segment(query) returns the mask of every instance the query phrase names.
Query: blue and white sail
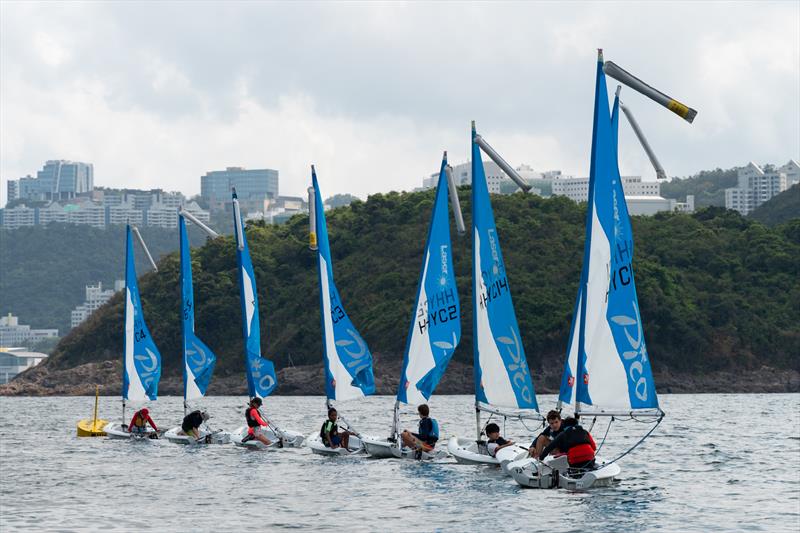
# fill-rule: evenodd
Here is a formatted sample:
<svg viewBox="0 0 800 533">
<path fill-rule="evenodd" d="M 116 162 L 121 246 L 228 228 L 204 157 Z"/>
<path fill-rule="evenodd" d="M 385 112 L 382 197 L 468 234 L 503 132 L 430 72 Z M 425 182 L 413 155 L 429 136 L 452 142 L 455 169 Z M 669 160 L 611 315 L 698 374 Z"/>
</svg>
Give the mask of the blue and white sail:
<svg viewBox="0 0 800 533">
<path fill-rule="evenodd" d="M 460 339 L 461 333 L 461 313 L 453 265 L 448 206 L 448 186 L 446 176 L 446 153 L 442 160 L 434 205 L 421 270 L 416 300 L 412 317 L 397 396 L 398 401 L 408 404 L 424 403 L 430 398 L 443 375 Z"/>
<path fill-rule="evenodd" d="M 658 408 L 658 401 L 645 341 L 632 268 L 633 251 L 633 235 L 618 168 L 616 131 L 618 118 L 613 121 L 609 113 L 608 96 L 601 56 L 597 65 L 596 91 L 583 272 L 579 292 L 580 297 L 578 327 L 576 411 L 605 412 Z"/>
<path fill-rule="evenodd" d="M 194 328 L 194 303 L 190 246 L 184 217 L 179 214 L 180 255 L 180 277 L 182 300 L 182 308 L 184 368 L 184 401 L 201 399 L 205 394 L 211 379 L 216 361 L 215 354 L 196 336 Z"/>
<path fill-rule="evenodd" d="M 158 388 L 161 372 L 161 356 L 151 336 L 144 319 L 135 269 L 132 230 L 128 224 L 126 239 L 125 318 L 124 359 L 122 396 L 124 400 L 135 402 L 153 401 L 157 399 Z"/>
<path fill-rule="evenodd" d="M 315 207 L 315 230 L 318 241 L 318 253 L 321 323 L 325 363 L 325 390 L 328 399 L 340 401 L 364 397 L 375 393 L 375 384 L 372 365 L 372 356 L 366 343 L 346 313 L 334 281 L 332 262 L 323 203 L 315 171 L 312 165 L 312 177 Z"/>
<path fill-rule="evenodd" d="M 568 344 L 567 356 L 560 386 L 558 404 L 559 409 L 563 405 L 573 404 L 575 398 L 574 393 L 576 386 L 577 365 L 580 340 L 580 334 L 576 337 L 575 332 L 580 330 L 582 291 L 583 284 L 580 284 L 573 313 Z M 611 131 L 614 153 L 614 161 L 617 166 L 618 173 L 618 140 L 619 118 L 619 99 L 616 95 L 611 116 Z M 588 261 L 584 261 L 584 270 L 588 264 Z M 581 279 L 583 280 L 586 275 L 582 272 Z"/>
<path fill-rule="evenodd" d="M 234 230 L 237 247 L 237 260 L 239 273 L 240 293 L 247 382 L 249 397 L 256 397 L 265 398 L 274 391 L 277 386 L 277 378 L 273 363 L 261 355 L 260 325 L 259 320 L 257 291 L 255 277 L 247 243 L 244 221 L 242 220 L 237 197 L 235 191 L 232 196 L 233 202 Z"/>
<path fill-rule="evenodd" d="M 475 141 L 476 132 L 473 124 L 472 137 L 472 202 L 473 246 L 473 335 L 475 394 L 477 402 L 503 407 L 539 410 L 514 309 L 490 200 L 479 146 Z"/>
</svg>

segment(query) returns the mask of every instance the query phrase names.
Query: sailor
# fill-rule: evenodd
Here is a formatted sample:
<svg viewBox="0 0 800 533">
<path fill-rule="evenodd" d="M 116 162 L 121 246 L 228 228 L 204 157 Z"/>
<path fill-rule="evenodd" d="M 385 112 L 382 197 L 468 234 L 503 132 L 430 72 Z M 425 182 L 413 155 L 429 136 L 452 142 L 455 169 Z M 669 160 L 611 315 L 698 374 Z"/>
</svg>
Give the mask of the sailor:
<svg viewBox="0 0 800 533">
<path fill-rule="evenodd" d="M 573 468 L 590 469 L 594 468 L 595 464 L 595 454 L 597 447 L 595 442 L 590 433 L 580 426 L 576 418 L 572 417 L 567 417 L 563 422 L 564 430 L 539 454 L 539 460 L 542 461 L 552 452 L 557 449 L 563 454 L 566 453 L 569 465 Z"/>
<path fill-rule="evenodd" d="M 349 431 L 339 431 L 337 422 L 338 414 L 336 408 L 330 407 L 328 410 L 328 419 L 324 422 L 320 431 L 320 436 L 326 447 L 333 448 L 341 447 L 348 450 L 349 442 L 349 436 L 355 434 Z"/>
<path fill-rule="evenodd" d="M 414 433 L 404 430 L 401 435 L 403 444 L 408 447 L 416 450 L 416 458 L 420 459 L 423 451 L 428 452 L 433 450 L 439 437 L 439 427 L 438 422 L 434 419 L 429 417 L 429 406 L 425 404 L 418 405 L 418 411 L 420 418 L 418 433 Z"/>
<path fill-rule="evenodd" d="M 245 415 L 248 426 L 248 435 L 241 441 L 244 442 L 255 439 L 260 441 L 269 447 L 272 443 L 266 436 L 262 427 L 267 427 L 268 425 L 261 416 L 259 410 L 262 404 L 261 398 L 256 397 L 251 400 L 245 412 Z"/>
<path fill-rule="evenodd" d="M 199 427 L 211 417 L 206 411 L 195 410 L 184 417 L 181 426 L 182 431 L 185 435 L 193 437 L 198 441 L 200 438 Z"/>
<path fill-rule="evenodd" d="M 529 454 L 531 457 L 535 457 L 539 456 L 544 448 L 560 435 L 564 428 L 560 412 L 556 410 L 550 410 L 547 414 L 546 418 L 548 425 L 533 441 L 529 449 Z"/>
<path fill-rule="evenodd" d="M 132 433 L 143 434 L 147 433 L 147 424 L 149 423 L 157 433 L 158 428 L 150 416 L 148 408 L 143 408 L 134 413 L 134 414 L 129 425 L 127 426 L 128 432 Z"/>
<path fill-rule="evenodd" d="M 497 452 L 499 450 L 514 444 L 514 442 L 507 440 L 500 436 L 500 429 L 498 425 L 494 423 L 489 423 L 485 429 L 486 434 L 488 438 L 487 448 L 490 456 L 495 457 Z"/>
</svg>

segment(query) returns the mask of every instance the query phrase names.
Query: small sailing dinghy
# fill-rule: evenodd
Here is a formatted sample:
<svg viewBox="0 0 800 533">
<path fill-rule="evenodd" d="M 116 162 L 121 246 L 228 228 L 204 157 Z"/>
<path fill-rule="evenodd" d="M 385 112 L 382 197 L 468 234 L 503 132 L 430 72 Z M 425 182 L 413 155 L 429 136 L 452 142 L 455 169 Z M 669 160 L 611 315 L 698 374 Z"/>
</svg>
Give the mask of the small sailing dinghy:
<svg viewBox="0 0 800 533">
<path fill-rule="evenodd" d="M 317 249 L 320 293 L 320 310 L 325 372 L 326 407 L 330 408 L 333 402 L 361 399 L 376 392 L 372 364 L 372 356 L 367 345 L 347 315 L 334 281 L 332 261 L 323 204 L 315 170 L 312 164 L 312 187 L 308 192 L 314 196 L 309 201 L 312 228 L 311 245 Z M 326 446 L 319 431 L 307 437 L 306 444 L 313 453 L 330 456 L 348 455 L 365 451 L 359 434 L 340 414 L 337 421 L 344 424 L 344 428 L 356 434 L 349 436 L 347 449 L 342 446 L 335 448 Z"/>
<path fill-rule="evenodd" d="M 558 406 L 574 404 L 575 415 L 587 419 L 607 418 L 609 427 L 615 419 L 626 418 L 655 423 L 646 435 L 629 449 L 612 460 L 595 459 L 596 467 L 591 469 L 572 469 L 565 457 L 547 458 L 542 462 L 532 458 L 509 463 L 508 470 L 517 483 L 524 487 L 543 488 L 557 487 L 580 490 L 610 485 L 620 472 L 617 460 L 631 451 L 652 433 L 665 416 L 659 405 L 644 336 L 632 269 L 633 251 L 633 235 L 617 163 L 618 98 L 615 98 L 613 114 L 609 117 L 608 98 L 601 51 L 598 56 L 590 178 L 583 265 L 565 366 L 560 389 Z"/>
<path fill-rule="evenodd" d="M 540 420 L 537 402 L 515 313 L 495 223 L 474 122 L 472 126 L 472 216 L 473 252 L 473 336 L 476 432 L 476 438 L 452 437 L 447 444 L 449 453 L 461 464 L 498 465 L 527 456 L 527 447 L 517 444 L 500 449 L 495 457 L 489 453 L 486 440 L 482 440 L 485 426 L 481 420 L 481 412 L 490 414 L 486 424 L 495 416 L 522 420 L 526 418 Z"/>
<path fill-rule="evenodd" d="M 180 248 L 180 281 L 182 298 L 184 403 L 184 418 L 187 414 L 189 402 L 199 400 L 204 397 L 212 376 L 217 357 L 199 338 L 195 333 L 194 322 L 194 303 L 190 246 L 186 227 L 185 212 L 180 211 L 178 216 Z M 220 430 L 213 430 L 205 421 L 198 429 L 200 434 L 198 439 L 185 433 L 180 425 L 169 429 L 164 435 L 170 442 L 178 444 L 194 444 L 203 443 L 224 444 L 230 442 L 230 433 Z"/>
<path fill-rule="evenodd" d="M 109 422 L 98 418 L 99 386 L 96 386 L 96 391 L 94 407 L 94 415 L 92 419 L 82 419 L 77 424 L 77 437 L 88 437 L 107 436 L 103 429 Z"/>
<path fill-rule="evenodd" d="M 244 341 L 245 363 L 249 398 L 267 398 L 277 387 L 277 378 L 273 362 L 261 355 L 260 327 L 256 281 L 247 243 L 244 222 L 242 218 L 236 192 L 232 193 L 234 224 L 234 232 L 237 245 L 237 258 L 240 287 L 240 299 L 242 311 L 242 325 Z M 272 443 L 269 447 L 257 439 L 247 440 L 248 426 L 241 427 L 232 432 L 231 441 L 237 445 L 255 449 L 268 448 L 299 447 L 303 443 L 304 435 L 296 431 L 282 430 L 262 414 L 262 418 L 269 424 L 263 433 Z"/>
<path fill-rule="evenodd" d="M 129 432 L 126 417 L 126 406 L 128 402 L 140 405 L 148 401 L 156 401 L 161 371 L 161 355 L 151 336 L 144 319 L 134 262 L 133 235 L 137 237 L 147 256 L 156 271 L 158 271 L 137 229 L 127 225 L 126 237 L 125 314 L 122 401 L 122 421 L 117 424 L 111 422 L 106 425 L 104 430 L 108 437 L 118 439 L 140 439 L 157 437 L 158 433 L 154 431 Z"/>
<path fill-rule="evenodd" d="M 448 188 L 446 176 L 446 151 L 442 160 L 435 200 L 420 276 L 416 301 L 412 317 L 394 411 L 391 433 L 389 438 L 363 437 L 368 455 L 379 458 L 410 458 L 433 459 L 447 456 L 443 447 L 419 454 L 415 450 L 402 446 L 399 424 L 399 404 L 424 404 L 431 396 L 442 377 L 460 339 L 460 308 L 453 266 L 448 209 Z"/>
</svg>

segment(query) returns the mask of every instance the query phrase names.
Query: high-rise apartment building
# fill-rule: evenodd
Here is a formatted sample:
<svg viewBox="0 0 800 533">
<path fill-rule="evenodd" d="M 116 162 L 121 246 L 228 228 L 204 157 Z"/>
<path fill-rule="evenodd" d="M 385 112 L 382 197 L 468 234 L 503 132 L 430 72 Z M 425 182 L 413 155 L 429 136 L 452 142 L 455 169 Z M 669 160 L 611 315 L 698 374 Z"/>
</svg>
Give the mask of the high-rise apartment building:
<svg viewBox="0 0 800 533">
<path fill-rule="evenodd" d="M 263 207 L 265 200 L 277 199 L 279 190 L 279 174 L 277 170 L 269 169 L 246 169 L 239 167 L 229 167 L 222 171 L 210 171 L 201 177 L 201 195 L 211 210 L 219 210 L 224 209 L 225 205 L 231 203 L 231 189 L 235 188 L 243 210 L 248 210 L 248 204 Z"/>
<path fill-rule="evenodd" d="M 16 199 L 43 200 L 61 200 L 73 198 L 81 194 L 90 193 L 93 189 L 93 165 L 89 163 L 75 162 L 63 160 L 51 160 L 46 162 L 42 170 L 38 171 L 36 177 L 27 176 L 13 181 L 9 181 L 8 188 L 8 201 Z"/>
<path fill-rule="evenodd" d="M 96 285 L 89 285 L 85 286 L 85 302 L 71 311 L 71 327 L 74 328 L 84 321 L 96 310 L 104 304 L 117 292 L 124 289 L 124 280 L 117 280 L 114 285 L 114 289 L 109 289 L 103 290 L 101 281 Z"/>
<path fill-rule="evenodd" d="M 768 200 L 787 189 L 787 174 L 782 171 L 783 167 L 777 170 L 770 168 L 767 172 L 751 161 L 747 166 L 738 169 L 738 187 L 725 189 L 725 207 L 739 212 L 743 215 L 747 215 Z"/>
</svg>

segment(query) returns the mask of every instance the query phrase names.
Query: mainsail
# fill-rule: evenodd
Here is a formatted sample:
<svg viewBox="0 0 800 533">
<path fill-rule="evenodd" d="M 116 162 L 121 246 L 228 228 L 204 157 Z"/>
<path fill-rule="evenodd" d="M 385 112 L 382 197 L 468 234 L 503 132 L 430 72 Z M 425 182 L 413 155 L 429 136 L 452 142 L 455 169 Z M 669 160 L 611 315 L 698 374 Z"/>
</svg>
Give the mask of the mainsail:
<svg viewBox="0 0 800 533">
<path fill-rule="evenodd" d="M 161 373 L 161 356 L 144 321 L 135 268 L 131 225 L 127 225 L 126 241 L 125 331 L 124 348 L 123 386 L 122 393 L 123 399 L 135 402 L 153 401 L 157 399 L 158 385 Z"/>
<path fill-rule="evenodd" d="M 576 381 L 576 412 L 609 412 L 659 408 L 644 337 L 632 267 L 633 249 L 633 236 L 618 167 L 616 134 L 618 112 L 614 121 L 609 114 L 607 89 L 601 56 L 597 66 L 596 91 L 584 259 L 574 328 L 578 334 Z M 573 335 L 564 376 L 570 371 L 570 359 L 576 342 Z M 561 401 L 566 396 L 562 387 Z"/>
<path fill-rule="evenodd" d="M 475 140 L 476 133 L 473 123 L 472 136 L 472 197 L 473 241 L 473 335 L 475 394 L 477 402 L 502 407 L 539 410 L 515 314 L 495 224 L 479 147 Z"/>
<path fill-rule="evenodd" d="M 460 308 L 453 267 L 448 208 L 448 186 L 446 176 L 446 153 L 442 161 L 433 211 L 428 234 L 420 276 L 416 301 L 412 317 L 396 400 L 408 404 L 423 403 L 430 398 L 443 375 L 447 366 L 460 339 Z"/>
<path fill-rule="evenodd" d="M 315 207 L 315 230 L 318 242 L 320 306 L 326 376 L 325 387 L 328 400 L 345 400 L 363 397 L 375 393 L 375 385 L 372 366 L 372 357 L 368 347 L 346 313 L 334 281 L 332 263 L 323 203 L 315 171 L 312 165 L 312 177 Z"/>
<path fill-rule="evenodd" d="M 179 214 L 180 253 L 180 276 L 182 300 L 183 341 L 184 363 L 184 402 L 201 398 L 205 395 L 213 372 L 216 361 L 215 355 L 196 335 L 194 329 L 194 303 L 190 246 L 184 217 Z"/>
<path fill-rule="evenodd" d="M 237 260 L 239 273 L 240 291 L 240 297 L 242 312 L 242 323 L 246 361 L 246 371 L 248 387 L 248 392 L 251 397 L 266 397 L 274 391 L 277 386 L 277 378 L 273 363 L 261 355 L 259 318 L 257 292 L 255 277 L 246 238 L 244 222 L 241 217 L 237 196 L 235 191 L 232 196 L 233 204 L 234 225 L 237 247 Z"/>
</svg>

